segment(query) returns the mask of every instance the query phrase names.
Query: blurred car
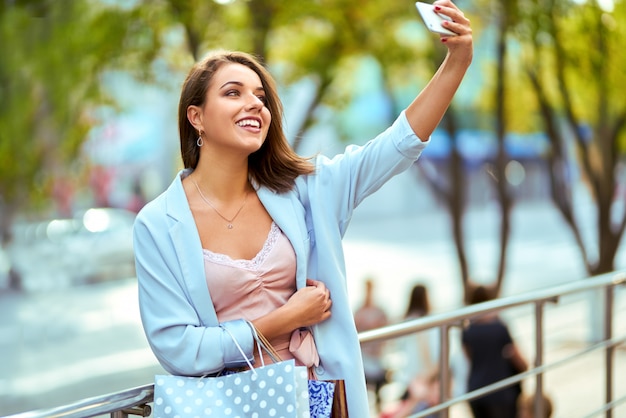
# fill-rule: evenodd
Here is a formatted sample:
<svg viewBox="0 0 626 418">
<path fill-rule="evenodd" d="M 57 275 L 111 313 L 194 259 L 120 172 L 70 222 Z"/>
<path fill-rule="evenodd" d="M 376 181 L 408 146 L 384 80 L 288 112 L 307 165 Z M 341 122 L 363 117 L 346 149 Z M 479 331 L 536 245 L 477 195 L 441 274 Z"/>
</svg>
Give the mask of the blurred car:
<svg viewBox="0 0 626 418">
<path fill-rule="evenodd" d="M 90 283 L 107 280 L 131 277 L 135 275 L 132 230 L 135 213 L 126 210 L 113 208 L 91 208 L 71 218 L 55 219 L 38 222 L 18 224 L 14 227 L 12 242 L 7 249 L 14 269 L 19 276 L 21 288 L 28 291 L 40 291 L 73 285 Z"/>
</svg>

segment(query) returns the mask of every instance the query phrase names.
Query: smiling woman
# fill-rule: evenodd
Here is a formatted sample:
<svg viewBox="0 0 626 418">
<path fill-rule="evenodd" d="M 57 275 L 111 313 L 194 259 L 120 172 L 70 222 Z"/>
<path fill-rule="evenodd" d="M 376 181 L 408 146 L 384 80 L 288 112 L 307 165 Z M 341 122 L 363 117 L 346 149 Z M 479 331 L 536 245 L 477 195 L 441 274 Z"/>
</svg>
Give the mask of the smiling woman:
<svg viewBox="0 0 626 418">
<path fill-rule="evenodd" d="M 141 209 L 134 226 L 134 243 L 142 324 L 151 347 L 162 366 L 170 373 L 188 376 L 201 376 L 240 367 L 253 358 L 255 368 L 263 364 L 254 349 L 255 336 L 263 334 L 281 358 L 309 368 L 309 373 L 325 380 L 345 380 L 348 409 L 353 417 L 370 416 L 358 337 L 348 298 L 342 239 L 356 206 L 390 179 L 411 166 L 420 155 L 451 100 L 472 58 L 471 26 L 460 10 L 449 0 L 437 1 L 440 12 L 454 18 L 450 27 L 457 35 L 442 39 L 449 52 L 437 75 L 387 130 L 362 147 L 349 146 L 344 153 L 331 159 L 319 155 L 314 161 L 297 155 L 288 144 L 282 127 L 283 110 L 272 75 L 251 55 L 239 52 L 216 52 L 193 66 L 182 88 L 178 114 L 181 151 L 184 166 L 167 191 Z"/>
</svg>

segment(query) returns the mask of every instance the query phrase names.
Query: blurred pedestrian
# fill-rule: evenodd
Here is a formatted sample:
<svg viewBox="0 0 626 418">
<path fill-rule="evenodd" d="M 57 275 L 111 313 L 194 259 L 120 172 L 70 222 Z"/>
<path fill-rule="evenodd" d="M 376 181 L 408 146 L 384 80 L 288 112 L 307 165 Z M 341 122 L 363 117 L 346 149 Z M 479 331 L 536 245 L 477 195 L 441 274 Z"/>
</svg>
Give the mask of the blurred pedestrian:
<svg viewBox="0 0 626 418">
<path fill-rule="evenodd" d="M 74 207 L 75 187 L 71 179 L 67 177 L 59 177 L 54 180 L 52 194 L 54 200 L 56 204 L 57 212 L 60 217 L 67 218 L 73 217 Z"/>
<path fill-rule="evenodd" d="M 423 331 L 403 337 L 398 340 L 399 350 L 404 355 L 404 361 L 400 369 L 397 374 L 397 381 L 401 383 L 406 389 L 401 399 L 406 399 L 409 394 L 409 387 L 415 379 L 423 379 L 430 375 L 437 370 L 438 362 L 439 338 L 439 328 L 432 328 L 427 330 Z M 420 282 L 412 287 L 406 311 L 404 315 L 404 321 L 419 319 L 431 313 L 431 306 L 427 287 Z"/>
<path fill-rule="evenodd" d="M 135 178 L 133 181 L 131 194 L 126 206 L 127 209 L 133 212 L 138 213 L 145 204 L 146 202 L 144 195 L 142 184 L 140 178 Z"/>
<path fill-rule="evenodd" d="M 467 328 L 463 330 L 462 337 L 463 348 L 468 358 L 470 367 L 467 390 L 472 391 L 512 376 L 526 370 L 528 366 L 526 361 L 515 344 L 506 325 L 496 313 L 491 313 L 472 320 Z M 521 393 L 521 384 L 519 383 L 469 401 L 474 418 L 493 418 L 516 417 L 518 397 Z M 485 286 L 475 286 L 472 291 L 469 300 L 470 304 L 476 304 L 486 302 L 493 299 L 492 291 Z"/>
<path fill-rule="evenodd" d="M 110 198 L 113 181 L 113 174 L 112 169 L 108 169 L 103 166 L 95 165 L 97 166 L 92 167 L 89 180 L 93 195 L 94 203 L 93 202 L 94 207 L 110 207 L 111 205 Z"/>
<path fill-rule="evenodd" d="M 387 370 L 383 361 L 384 341 L 362 342 L 361 347 L 366 384 L 373 390 L 375 397 L 375 407 L 380 410 L 381 402 L 380 391 L 383 385 L 387 383 Z M 379 328 L 388 324 L 388 319 L 386 313 L 381 307 L 377 305 L 374 299 L 374 283 L 373 279 L 369 278 L 364 281 L 365 291 L 363 304 L 356 310 L 354 316 L 356 328 L 358 332 Z"/>
<path fill-rule="evenodd" d="M 434 370 L 426 375 L 417 375 L 411 382 L 407 390 L 405 398 L 399 403 L 387 409 L 378 418 L 405 418 L 426 410 L 439 404 L 441 397 L 439 371 Z M 437 418 L 440 414 L 432 413 L 424 418 Z"/>
</svg>

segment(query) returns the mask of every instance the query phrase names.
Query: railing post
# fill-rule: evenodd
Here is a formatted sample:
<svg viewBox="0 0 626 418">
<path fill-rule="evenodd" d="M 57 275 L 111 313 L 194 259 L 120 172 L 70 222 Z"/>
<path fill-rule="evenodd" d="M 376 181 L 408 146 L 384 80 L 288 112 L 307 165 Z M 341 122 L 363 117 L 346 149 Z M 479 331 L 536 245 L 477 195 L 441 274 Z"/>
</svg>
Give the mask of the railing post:
<svg viewBox="0 0 626 418">
<path fill-rule="evenodd" d="M 534 366 L 537 368 L 543 365 L 544 340 L 543 336 L 544 334 L 543 330 L 544 308 L 545 300 L 539 300 L 535 302 L 535 359 Z M 534 416 L 537 417 L 544 417 L 544 410 L 545 406 L 543 400 L 543 373 L 537 373 L 535 377 Z"/>
<path fill-rule="evenodd" d="M 450 399 L 450 378 L 449 355 L 449 331 L 450 327 L 448 324 L 440 325 L 440 368 L 439 372 L 440 390 L 440 402 L 444 402 Z M 440 418 L 449 418 L 449 409 L 446 408 L 439 414 Z"/>
<path fill-rule="evenodd" d="M 604 321 L 604 340 L 607 341 L 612 339 L 613 311 L 613 303 L 614 289 L 613 285 L 610 284 L 605 287 Z M 613 367 L 614 345 L 610 345 L 606 348 L 605 357 L 605 400 L 607 405 L 611 403 L 613 399 Z M 612 418 L 612 408 L 606 409 L 606 418 Z"/>
</svg>

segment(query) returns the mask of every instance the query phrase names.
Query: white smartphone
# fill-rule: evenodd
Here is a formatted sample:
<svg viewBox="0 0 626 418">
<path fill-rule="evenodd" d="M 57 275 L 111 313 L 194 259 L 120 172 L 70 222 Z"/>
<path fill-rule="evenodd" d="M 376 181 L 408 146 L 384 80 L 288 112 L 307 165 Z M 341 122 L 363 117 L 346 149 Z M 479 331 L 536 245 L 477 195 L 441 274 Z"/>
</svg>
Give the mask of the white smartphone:
<svg viewBox="0 0 626 418">
<path fill-rule="evenodd" d="M 440 14 L 436 13 L 432 4 L 417 1 L 415 4 L 418 11 L 427 28 L 432 32 L 445 35 L 457 35 L 456 33 L 442 26 L 442 22 L 445 20 L 451 21 L 450 17 Z"/>
</svg>

